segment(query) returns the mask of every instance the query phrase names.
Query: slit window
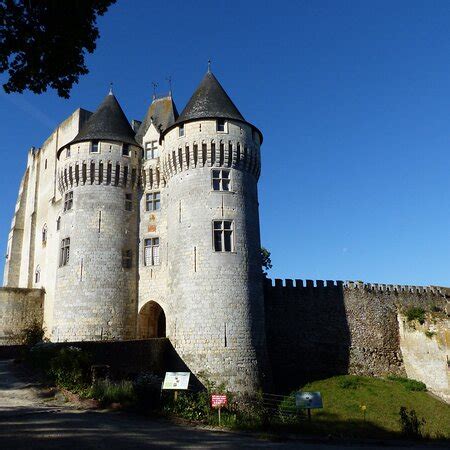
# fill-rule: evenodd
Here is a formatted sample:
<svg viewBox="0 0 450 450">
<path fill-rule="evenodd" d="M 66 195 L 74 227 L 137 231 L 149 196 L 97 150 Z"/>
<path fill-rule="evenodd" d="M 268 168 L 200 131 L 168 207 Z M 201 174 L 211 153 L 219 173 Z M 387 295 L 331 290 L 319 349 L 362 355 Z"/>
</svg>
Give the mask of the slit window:
<svg viewBox="0 0 450 450">
<path fill-rule="evenodd" d="M 68 159 L 71 155 L 70 147 L 67 147 L 66 152 L 66 156 Z"/>
<path fill-rule="evenodd" d="M 92 141 L 91 148 L 91 153 L 99 153 L 99 141 Z"/>
<path fill-rule="evenodd" d="M 153 238 L 148 238 L 144 240 L 144 266 L 150 266 L 159 265 L 160 261 L 160 255 L 159 251 L 160 247 L 159 237 Z"/>
<path fill-rule="evenodd" d="M 183 124 L 179 126 L 179 137 L 183 137 L 185 134 L 184 124 Z"/>
<path fill-rule="evenodd" d="M 160 192 L 153 192 L 151 193 L 147 193 L 146 196 L 146 211 L 155 211 L 160 210 Z"/>
<path fill-rule="evenodd" d="M 40 281 L 40 267 L 39 264 L 36 268 L 35 273 L 35 283 L 39 283 Z"/>
<path fill-rule="evenodd" d="M 128 269 L 132 268 L 132 250 L 124 250 L 122 253 L 122 267 L 126 269 Z"/>
<path fill-rule="evenodd" d="M 213 245 L 216 252 L 234 252 L 234 222 L 230 220 L 224 220 L 222 221 L 213 221 Z"/>
<path fill-rule="evenodd" d="M 128 211 L 132 211 L 132 194 L 130 193 L 126 193 L 125 196 L 125 210 Z"/>
<path fill-rule="evenodd" d="M 64 211 L 68 211 L 68 210 L 72 209 L 73 205 L 73 191 L 72 191 L 65 193 L 64 206 Z"/>
<path fill-rule="evenodd" d="M 64 266 L 68 264 L 69 263 L 70 251 L 70 238 L 66 238 L 61 241 L 60 254 L 60 266 Z"/>
<path fill-rule="evenodd" d="M 47 242 L 48 231 L 47 226 L 45 223 L 42 229 L 42 245 L 45 246 Z"/>
<path fill-rule="evenodd" d="M 217 119 L 216 125 L 217 127 L 217 131 L 220 132 L 225 132 L 225 126 L 226 128 L 225 122 L 226 124 L 225 119 Z"/>
<path fill-rule="evenodd" d="M 58 217 L 56 223 L 56 230 L 58 231 L 60 230 L 61 222 L 61 217 Z"/>
<path fill-rule="evenodd" d="M 214 191 L 230 191 L 231 187 L 231 177 L 230 170 L 226 169 L 220 170 L 212 170 L 212 187 Z"/>
</svg>

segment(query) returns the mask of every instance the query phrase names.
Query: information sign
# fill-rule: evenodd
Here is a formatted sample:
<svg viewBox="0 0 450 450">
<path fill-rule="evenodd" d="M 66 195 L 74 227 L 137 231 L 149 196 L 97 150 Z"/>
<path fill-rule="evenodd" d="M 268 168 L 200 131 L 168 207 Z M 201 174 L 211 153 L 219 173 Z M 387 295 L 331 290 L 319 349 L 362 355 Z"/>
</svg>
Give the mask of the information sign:
<svg viewBox="0 0 450 450">
<path fill-rule="evenodd" d="M 296 407 L 299 409 L 314 409 L 323 408 L 323 404 L 321 394 L 320 392 L 296 392 Z"/>
<path fill-rule="evenodd" d="M 190 376 L 190 372 L 166 372 L 164 380 L 162 390 L 187 390 L 188 388 Z"/>
<path fill-rule="evenodd" d="M 227 406 L 227 396 L 222 394 L 212 394 L 211 397 L 211 407 L 214 408 L 221 408 Z"/>
</svg>

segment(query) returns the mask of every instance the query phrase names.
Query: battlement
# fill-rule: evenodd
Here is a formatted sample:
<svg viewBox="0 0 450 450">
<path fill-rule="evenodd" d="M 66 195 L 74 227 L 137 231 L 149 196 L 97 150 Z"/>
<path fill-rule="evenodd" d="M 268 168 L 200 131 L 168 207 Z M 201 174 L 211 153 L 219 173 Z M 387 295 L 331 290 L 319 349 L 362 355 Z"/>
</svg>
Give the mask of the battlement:
<svg viewBox="0 0 450 450">
<path fill-rule="evenodd" d="M 265 283 L 267 287 L 278 288 L 308 289 L 335 288 L 344 288 L 352 290 L 361 290 L 381 292 L 392 292 L 396 293 L 407 292 L 407 293 L 428 294 L 440 295 L 444 297 L 446 288 L 435 286 L 424 286 L 398 285 L 374 283 L 367 283 L 359 281 L 326 280 L 278 279 L 266 279 Z"/>
</svg>

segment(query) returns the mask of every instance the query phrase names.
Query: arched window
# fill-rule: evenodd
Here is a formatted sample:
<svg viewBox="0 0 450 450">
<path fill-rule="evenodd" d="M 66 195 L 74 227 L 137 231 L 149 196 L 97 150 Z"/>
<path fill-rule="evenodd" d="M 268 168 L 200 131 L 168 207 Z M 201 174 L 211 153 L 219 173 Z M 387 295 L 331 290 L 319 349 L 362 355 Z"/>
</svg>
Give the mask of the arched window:
<svg viewBox="0 0 450 450">
<path fill-rule="evenodd" d="M 36 284 L 40 282 L 40 267 L 39 264 L 36 268 L 35 273 L 35 282 Z"/>
<path fill-rule="evenodd" d="M 42 245 L 46 245 L 48 233 L 47 225 L 45 223 L 42 229 Z"/>
</svg>

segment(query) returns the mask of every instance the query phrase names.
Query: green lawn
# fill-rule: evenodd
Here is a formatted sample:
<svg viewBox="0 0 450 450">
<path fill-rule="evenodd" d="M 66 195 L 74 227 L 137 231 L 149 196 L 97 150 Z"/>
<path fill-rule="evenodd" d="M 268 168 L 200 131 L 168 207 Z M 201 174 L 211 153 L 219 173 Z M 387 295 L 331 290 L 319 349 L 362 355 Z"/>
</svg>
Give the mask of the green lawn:
<svg viewBox="0 0 450 450">
<path fill-rule="evenodd" d="M 314 410 L 311 423 L 304 427 L 311 432 L 326 433 L 334 435 L 375 437 L 394 436 L 401 431 L 399 411 L 401 406 L 415 410 L 419 418 L 423 418 L 427 421 L 423 428 L 423 434 L 431 438 L 450 438 L 450 405 L 440 401 L 425 392 L 410 391 L 403 382 L 368 377 L 348 376 L 339 376 L 310 383 L 303 387 L 302 391 L 321 391 L 324 404 L 324 410 Z M 366 417 L 364 421 L 362 405 L 366 405 Z"/>
</svg>

